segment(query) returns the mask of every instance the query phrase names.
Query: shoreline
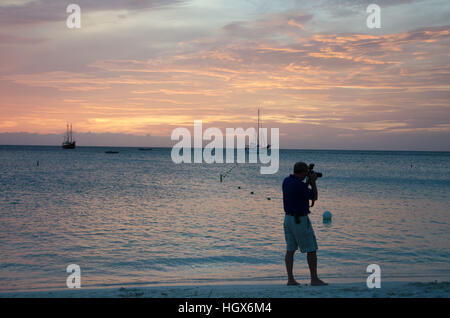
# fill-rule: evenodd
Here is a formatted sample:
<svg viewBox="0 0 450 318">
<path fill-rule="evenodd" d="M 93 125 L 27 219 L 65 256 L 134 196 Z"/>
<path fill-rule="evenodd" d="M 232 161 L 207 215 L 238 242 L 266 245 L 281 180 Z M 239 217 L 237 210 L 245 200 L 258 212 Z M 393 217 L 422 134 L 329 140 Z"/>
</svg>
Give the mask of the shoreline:
<svg viewBox="0 0 450 318">
<path fill-rule="evenodd" d="M 450 281 L 413 282 L 397 281 L 382 282 L 380 288 L 368 289 L 366 282 L 350 283 L 331 283 L 327 286 L 313 286 L 303 283 L 299 286 L 287 286 L 280 283 L 245 284 L 203 285 L 172 285 L 137 287 L 91 288 L 47 290 L 26 292 L 0 292 L 0 298 L 418 298 L 450 298 Z"/>
</svg>

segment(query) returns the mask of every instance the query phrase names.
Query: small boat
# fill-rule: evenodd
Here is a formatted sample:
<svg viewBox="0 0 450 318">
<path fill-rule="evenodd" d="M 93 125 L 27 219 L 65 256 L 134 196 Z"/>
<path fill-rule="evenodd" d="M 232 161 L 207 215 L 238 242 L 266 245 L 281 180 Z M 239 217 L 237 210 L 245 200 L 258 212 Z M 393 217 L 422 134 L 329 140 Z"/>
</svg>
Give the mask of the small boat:
<svg viewBox="0 0 450 318">
<path fill-rule="evenodd" d="M 117 154 L 120 152 L 118 151 L 105 151 L 106 154 Z"/>
<path fill-rule="evenodd" d="M 67 124 L 67 131 L 62 144 L 62 148 L 65 149 L 75 149 L 76 145 L 76 143 L 73 139 L 72 132 L 72 124 L 70 124 L 70 130 L 69 128 L 69 124 Z"/>
<path fill-rule="evenodd" d="M 143 151 L 148 151 L 154 149 L 152 148 L 138 148 L 138 150 Z"/>
<path fill-rule="evenodd" d="M 245 148 L 246 151 L 255 151 L 259 154 L 259 150 L 262 149 L 270 150 L 271 146 L 270 144 L 265 145 L 265 140 L 262 141 L 262 144 L 261 142 L 260 129 L 261 127 L 262 129 L 262 125 L 260 121 L 260 109 L 258 108 L 257 128 L 256 130 L 257 134 L 257 138 L 256 145 L 246 145 Z"/>
</svg>

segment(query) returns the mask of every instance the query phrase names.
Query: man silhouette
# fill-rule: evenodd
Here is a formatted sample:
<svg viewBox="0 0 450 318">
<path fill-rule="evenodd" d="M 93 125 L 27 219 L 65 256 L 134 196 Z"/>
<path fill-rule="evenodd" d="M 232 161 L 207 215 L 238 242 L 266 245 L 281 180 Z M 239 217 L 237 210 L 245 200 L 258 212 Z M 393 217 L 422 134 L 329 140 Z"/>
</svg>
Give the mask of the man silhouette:
<svg viewBox="0 0 450 318">
<path fill-rule="evenodd" d="M 294 253 L 298 248 L 303 253 L 307 253 L 307 260 L 310 272 L 312 286 L 322 286 L 327 284 L 318 278 L 317 271 L 317 256 L 316 252 L 318 248 L 316 238 L 308 214 L 310 213 L 309 206 L 309 200 L 315 201 L 319 198 L 316 183 L 317 175 L 314 173 L 310 173 L 307 164 L 303 162 L 297 162 L 294 166 L 294 173 L 284 179 L 282 187 L 283 193 L 283 202 L 285 214 L 284 225 L 285 238 L 287 246 L 285 261 L 288 277 L 288 281 L 287 285 L 301 285 L 294 279 L 293 272 Z M 308 176 L 308 184 L 302 181 Z M 311 184 L 311 189 L 307 186 Z"/>
</svg>

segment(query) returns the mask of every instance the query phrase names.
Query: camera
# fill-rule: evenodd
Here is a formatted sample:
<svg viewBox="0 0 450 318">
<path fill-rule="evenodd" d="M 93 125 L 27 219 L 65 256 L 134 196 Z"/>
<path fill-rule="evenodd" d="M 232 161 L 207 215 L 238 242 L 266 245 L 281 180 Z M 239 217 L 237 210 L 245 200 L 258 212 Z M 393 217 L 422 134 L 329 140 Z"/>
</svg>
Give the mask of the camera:
<svg viewBox="0 0 450 318">
<path fill-rule="evenodd" d="M 312 169 L 314 168 L 315 164 L 311 163 L 310 165 L 309 163 L 308 170 L 308 175 L 315 173 L 316 174 L 318 178 L 320 178 L 324 175 L 320 172 L 316 172 Z"/>
</svg>

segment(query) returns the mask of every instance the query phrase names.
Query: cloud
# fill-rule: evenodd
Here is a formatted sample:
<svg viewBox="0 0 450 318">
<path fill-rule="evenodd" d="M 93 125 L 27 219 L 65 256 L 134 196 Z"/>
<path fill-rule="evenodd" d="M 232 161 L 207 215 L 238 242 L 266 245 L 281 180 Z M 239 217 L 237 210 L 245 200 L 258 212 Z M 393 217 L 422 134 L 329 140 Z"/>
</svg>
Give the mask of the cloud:
<svg viewBox="0 0 450 318">
<path fill-rule="evenodd" d="M 0 6 L 0 25 L 4 26 L 46 23 L 46 22 L 61 21 L 67 19 L 66 9 L 69 3 L 58 0 L 43 0 L 39 1 L 31 1 L 27 2 L 21 1 L 16 4 L 9 2 Z M 122 10 L 131 11 L 152 9 L 156 9 L 174 5 L 179 5 L 185 1 L 179 0 L 144 0 L 134 1 L 112 0 L 97 0 L 93 1 L 87 0 L 77 0 L 76 2 L 80 7 L 83 13 L 98 11 L 117 11 Z"/>
<path fill-rule="evenodd" d="M 24 44 L 38 44 L 47 41 L 47 39 L 45 38 L 38 38 L 24 37 L 7 34 L 4 34 L 0 33 L 0 46 L 15 45 L 15 44 L 19 45 Z"/>
<path fill-rule="evenodd" d="M 297 36 L 304 30 L 304 25 L 313 19 L 313 15 L 309 14 L 288 12 L 279 12 L 270 14 L 260 19 L 251 22 L 245 21 L 235 21 L 224 26 L 223 29 L 227 35 L 232 37 L 249 38 L 253 40 L 260 38 L 268 38 L 272 36 L 286 35 Z"/>
<path fill-rule="evenodd" d="M 303 129 L 312 133 L 317 145 L 349 142 L 366 138 L 380 143 L 385 138 L 411 133 L 447 136 L 449 131 L 450 67 L 448 56 L 450 26 L 421 27 L 393 32 L 351 31 L 317 31 L 316 24 L 324 19 L 320 10 L 274 10 L 250 19 L 245 14 L 233 16 L 225 23 L 211 24 L 212 16 L 205 14 L 205 21 L 177 20 L 189 11 L 166 12 L 156 23 L 148 23 L 148 14 L 135 14 L 131 23 L 110 30 L 93 27 L 71 35 L 67 40 L 57 32 L 49 34 L 37 32 L 35 39 L 28 34 L 3 34 L 5 49 L 0 54 L 11 59 L 3 64 L 13 64 L 18 58 L 29 61 L 22 68 L 0 75 L 1 104 L 0 131 L 22 131 L 53 132 L 68 120 L 75 123 L 80 132 L 106 132 L 161 135 L 168 136 L 172 128 L 178 125 L 189 125 L 195 118 L 222 127 L 254 125 L 257 106 L 263 108 L 265 126 L 280 127 L 289 145 L 301 145 L 295 140 Z M 151 3 L 132 4 L 126 9 L 138 13 L 136 7 Z M 37 45 L 21 50 L 19 44 L 33 43 L 33 38 Z M 106 2 L 100 1 L 91 11 L 102 10 Z M 120 11 L 125 2 L 110 2 Z"/>
</svg>

